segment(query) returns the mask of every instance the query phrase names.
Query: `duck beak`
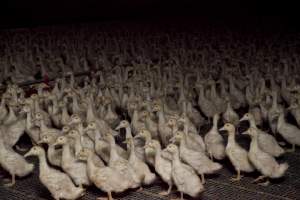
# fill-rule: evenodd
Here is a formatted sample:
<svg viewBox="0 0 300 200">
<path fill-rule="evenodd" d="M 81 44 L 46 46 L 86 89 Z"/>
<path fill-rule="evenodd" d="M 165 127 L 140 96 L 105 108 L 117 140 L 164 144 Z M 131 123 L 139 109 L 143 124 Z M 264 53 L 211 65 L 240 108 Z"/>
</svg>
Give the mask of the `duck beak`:
<svg viewBox="0 0 300 200">
<path fill-rule="evenodd" d="M 120 125 L 119 125 L 115 128 L 115 130 L 119 130 L 123 127 Z"/>
<path fill-rule="evenodd" d="M 26 158 L 30 156 L 33 156 L 32 152 L 30 151 L 28 152 L 24 155 L 24 158 Z"/>
<path fill-rule="evenodd" d="M 137 135 L 133 137 L 134 139 L 138 138 L 142 138 L 142 136 L 138 134 L 139 135 Z"/>
<path fill-rule="evenodd" d="M 218 130 L 220 131 L 226 131 L 225 127 L 223 125 L 223 127 Z"/>
<path fill-rule="evenodd" d="M 240 121 L 246 121 L 247 120 L 245 116 L 244 116 L 238 121 L 242 122 Z"/>
<path fill-rule="evenodd" d="M 123 141 L 124 144 L 128 144 L 129 143 L 129 139 L 128 138 Z"/>
<path fill-rule="evenodd" d="M 176 141 L 175 137 L 172 137 L 169 141 L 169 142 L 174 143 Z"/>
<path fill-rule="evenodd" d="M 40 140 L 36 143 L 39 144 L 43 144 L 45 142 L 42 140 Z"/>
<path fill-rule="evenodd" d="M 60 144 L 58 142 L 54 142 L 56 143 L 52 144 L 54 147 L 58 147 Z"/>
<path fill-rule="evenodd" d="M 248 130 L 241 133 L 243 135 L 249 135 L 249 134 Z"/>
</svg>

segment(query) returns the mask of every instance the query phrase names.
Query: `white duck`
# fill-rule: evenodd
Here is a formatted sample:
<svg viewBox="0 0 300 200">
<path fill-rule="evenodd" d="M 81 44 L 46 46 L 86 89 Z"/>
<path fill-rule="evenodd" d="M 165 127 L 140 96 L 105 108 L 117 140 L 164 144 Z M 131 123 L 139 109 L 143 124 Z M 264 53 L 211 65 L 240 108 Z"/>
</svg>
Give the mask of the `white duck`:
<svg viewBox="0 0 300 200">
<path fill-rule="evenodd" d="M 5 185 L 10 186 L 14 186 L 15 184 L 15 177 L 17 176 L 22 177 L 26 176 L 32 172 L 34 168 L 34 164 L 29 164 L 23 157 L 23 156 L 15 152 L 12 148 L 5 145 L 3 138 L 2 139 L 2 135 L 0 132 L 0 164 L 3 169 L 9 172 L 12 177 L 12 182 L 8 184 Z"/>
<path fill-rule="evenodd" d="M 169 144 L 166 149 L 166 151 L 172 154 L 172 178 L 176 186 L 181 195 L 181 200 L 183 200 L 183 195 L 184 193 L 194 198 L 199 197 L 199 196 L 204 189 L 200 179 L 192 167 L 183 163 L 182 162 L 179 157 L 179 151 L 177 146 L 173 144 Z"/>
<path fill-rule="evenodd" d="M 223 137 L 220 134 L 218 130 L 218 122 L 220 118 L 219 114 L 215 114 L 213 118 L 213 125 L 212 127 L 206 135 L 205 134 L 204 140 L 206 147 L 206 149 L 211 159 L 216 158 L 214 159 L 220 160 L 224 159 L 226 155 L 225 152 L 225 146 Z"/>
<path fill-rule="evenodd" d="M 152 141 L 148 143 L 145 147 L 145 150 L 149 152 L 152 152 L 155 156 L 155 170 L 159 175 L 163 181 L 167 183 L 169 187 L 167 191 L 161 192 L 159 194 L 164 196 L 169 195 L 172 189 L 173 184 L 172 175 L 172 163 L 167 159 L 163 157 L 162 156 L 162 152 L 160 143 L 156 140 L 152 140 Z"/>
<path fill-rule="evenodd" d="M 227 123 L 218 131 L 227 131 L 228 135 L 228 141 L 226 147 L 226 151 L 225 149 L 226 154 L 229 158 L 234 167 L 237 172 L 237 177 L 230 180 L 235 181 L 240 181 L 241 177 L 240 173 L 242 172 L 240 171 L 250 172 L 254 171 L 254 169 L 250 162 L 248 158 L 248 152 L 239 145 L 235 140 L 235 129 L 234 125 Z"/>
<path fill-rule="evenodd" d="M 295 151 L 295 147 L 296 145 L 300 146 L 300 129 L 296 127 L 296 126 L 289 123 L 285 120 L 284 112 L 281 112 L 278 119 L 277 128 L 278 133 L 288 142 L 291 144 L 292 144 L 292 149 L 286 151 L 289 152 L 293 152 Z"/>
<path fill-rule="evenodd" d="M 262 150 L 267 153 L 268 153 L 273 156 L 277 157 L 283 154 L 284 153 L 284 149 L 281 147 L 280 147 L 275 138 L 271 135 L 257 128 L 256 125 L 254 117 L 251 113 L 247 113 L 239 120 L 241 121 L 248 120 L 250 123 L 250 127 L 256 129 L 258 132 L 258 144 L 261 150 Z"/>
<path fill-rule="evenodd" d="M 54 146 L 62 146 L 62 157 L 61 166 L 64 171 L 70 176 L 75 183 L 76 185 L 81 187 L 84 185 L 88 186 L 89 184 L 90 186 L 90 181 L 87 175 L 86 164 L 77 160 L 71 150 L 69 139 L 65 136 L 59 136 L 54 144 Z"/>
<path fill-rule="evenodd" d="M 259 176 L 256 180 L 255 178 L 254 182 L 258 182 L 260 180 L 267 178 L 278 178 L 282 177 L 289 166 L 287 163 L 278 164 L 276 160 L 269 154 L 261 150 L 258 143 L 258 133 L 257 129 L 253 128 L 250 128 L 245 132 L 241 134 L 245 134 L 250 135 L 251 139 L 250 149 L 249 150 L 248 155 L 249 159 L 256 169 L 262 173 L 262 176 Z M 269 180 L 262 184 L 266 186 L 269 184 Z"/>
<path fill-rule="evenodd" d="M 50 167 L 47 163 L 45 152 L 43 148 L 38 146 L 33 146 L 30 151 L 25 154 L 25 157 L 33 156 L 37 156 L 39 159 L 39 178 L 43 185 L 48 189 L 55 200 L 65 199 L 70 200 L 76 199 L 81 197 L 85 194 L 85 190 L 84 189 L 80 187 L 76 187 L 68 175 L 60 171 Z"/>
</svg>

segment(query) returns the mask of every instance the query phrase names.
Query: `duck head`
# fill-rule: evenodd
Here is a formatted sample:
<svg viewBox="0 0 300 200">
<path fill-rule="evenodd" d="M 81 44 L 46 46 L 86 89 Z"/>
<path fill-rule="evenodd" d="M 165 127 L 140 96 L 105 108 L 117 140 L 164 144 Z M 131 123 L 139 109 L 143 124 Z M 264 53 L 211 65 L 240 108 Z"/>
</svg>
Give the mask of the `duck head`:
<svg viewBox="0 0 300 200">
<path fill-rule="evenodd" d="M 223 127 L 218 130 L 220 131 L 225 131 L 229 134 L 235 133 L 235 126 L 234 125 L 230 123 L 226 123 L 226 125 L 225 123 Z"/>
<path fill-rule="evenodd" d="M 119 125 L 114 129 L 116 130 L 120 130 L 122 128 L 126 128 L 130 126 L 129 122 L 126 120 L 122 120 Z"/>
<path fill-rule="evenodd" d="M 69 125 L 78 124 L 82 123 L 82 121 L 78 114 L 73 114 L 70 119 L 69 124 Z"/>
<path fill-rule="evenodd" d="M 71 129 L 71 127 L 67 125 L 65 125 L 64 127 L 63 125 L 62 132 L 63 134 L 67 134 Z"/>
<path fill-rule="evenodd" d="M 67 137 L 65 136 L 59 136 L 56 140 L 54 144 L 52 145 L 57 146 L 61 146 L 67 143 L 68 141 Z"/>
<path fill-rule="evenodd" d="M 67 136 L 73 139 L 75 139 L 80 136 L 80 134 L 78 130 L 74 129 L 70 130 L 72 131 L 69 131 Z"/>
<path fill-rule="evenodd" d="M 55 142 L 55 138 L 51 135 L 43 135 L 41 139 L 36 143 L 41 144 L 51 144 Z"/>
<path fill-rule="evenodd" d="M 38 146 L 33 146 L 24 156 L 25 158 L 31 156 L 38 156 L 43 154 L 44 153 L 44 149 L 42 147 Z"/>
<path fill-rule="evenodd" d="M 170 153 L 173 154 L 179 153 L 178 152 L 178 147 L 174 144 L 169 144 L 166 148 L 165 150 Z"/>
<path fill-rule="evenodd" d="M 242 121 L 247 121 L 251 119 L 252 115 L 251 113 L 247 113 L 245 114 L 244 115 L 239 121 L 241 122 Z"/>
</svg>

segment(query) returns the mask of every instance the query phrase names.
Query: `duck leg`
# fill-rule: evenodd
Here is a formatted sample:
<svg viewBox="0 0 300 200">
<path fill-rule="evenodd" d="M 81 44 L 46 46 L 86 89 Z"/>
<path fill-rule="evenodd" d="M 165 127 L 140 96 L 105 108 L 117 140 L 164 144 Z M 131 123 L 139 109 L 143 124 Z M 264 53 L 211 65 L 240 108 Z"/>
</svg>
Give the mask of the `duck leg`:
<svg viewBox="0 0 300 200">
<path fill-rule="evenodd" d="M 234 177 L 230 179 L 232 182 L 240 181 L 241 179 L 240 171 L 238 168 L 237 173 L 237 177 Z"/>
<path fill-rule="evenodd" d="M 204 184 L 205 184 L 205 177 L 203 173 L 201 175 L 201 183 Z"/>
<path fill-rule="evenodd" d="M 99 197 L 95 199 L 97 200 L 113 200 L 111 192 L 107 192 L 107 197 Z"/>
<path fill-rule="evenodd" d="M 11 187 L 15 185 L 15 175 L 13 174 L 12 176 L 11 183 L 4 184 L 4 186 L 9 187 Z"/>
<path fill-rule="evenodd" d="M 266 177 L 267 176 L 262 176 L 264 175 L 260 176 L 253 181 L 252 182 L 252 183 L 256 183 L 260 181 L 261 180 L 265 179 Z"/>
<path fill-rule="evenodd" d="M 166 196 L 170 194 L 172 189 L 172 184 L 169 184 L 169 187 L 167 191 L 160 192 L 159 195 Z"/>
<path fill-rule="evenodd" d="M 141 185 L 140 188 L 135 191 L 139 192 L 143 191 L 143 187 Z"/>
</svg>

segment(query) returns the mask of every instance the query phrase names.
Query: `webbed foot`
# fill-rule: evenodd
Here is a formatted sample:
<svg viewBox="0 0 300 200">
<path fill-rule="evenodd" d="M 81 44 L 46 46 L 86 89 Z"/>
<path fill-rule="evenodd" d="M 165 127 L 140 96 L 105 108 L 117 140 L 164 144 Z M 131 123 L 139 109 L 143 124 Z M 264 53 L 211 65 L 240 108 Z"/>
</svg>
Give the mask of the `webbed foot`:
<svg viewBox="0 0 300 200">
<path fill-rule="evenodd" d="M 234 177 L 230 178 L 230 181 L 235 182 L 236 182 L 240 181 L 243 176 L 236 176 L 238 177 Z"/>
<path fill-rule="evenodd" d="M 169 192 L 167 191 L 163 191 L 159 193 L 159 195 L 164 196 L 168 196 L 169 194 Z"/>
<path fill-rule="evenodd" d="M 267 178 L 264 176 L 260 176 L 253 181 L 251 182 L 253 183 L 255 183 L 260 182 L 258 181 L 265 179 L 263 178 Z"/>
<path fill-rule="evenodd" d="M 108 200 L 108 197 L 97 197 L 96 200 Z"/>
<path fill-rule="evenodd" d="M 271 183 L 270 182 L 268 179 L 267 181 L 263 183 L 259 183 L 258 185 L 266 187 L 267 186 Z"/>
<path fill-rule="evenodd" d="M 16 184 L 12 182 L 10 183 L 5 183 L 4 186 L 7 187 L 12 187 Z"/>
</svg>

